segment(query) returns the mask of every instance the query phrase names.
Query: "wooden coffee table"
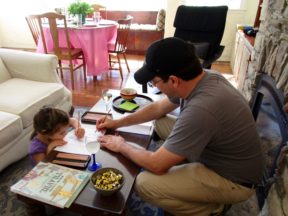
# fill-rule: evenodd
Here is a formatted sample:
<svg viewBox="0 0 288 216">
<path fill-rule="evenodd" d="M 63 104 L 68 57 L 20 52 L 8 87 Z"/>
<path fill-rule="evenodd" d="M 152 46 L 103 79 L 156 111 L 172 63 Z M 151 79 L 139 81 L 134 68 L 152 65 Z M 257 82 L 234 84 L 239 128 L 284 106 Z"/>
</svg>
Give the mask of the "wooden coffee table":
<svg viewBox="0 0 288 216">
<path fill-rule="evenodd" d="M 106 197 L 99 194 L 97 192 L 93 187 L 91 182 L 88 183 L 70 207 L 69 210 L 74 212 L 78 212 L 84 215 L 108 214 L 117 215 L 121 215 L 125 213 L 126 204 L 133 187 L 136 177 L 140 171 L 140 167 L 136 165 L 132 162 L 120 154 L 109 151 L 105 149 L 101 149 L 96 155 L 97 162 L 101 163 L 103 167 L 113 167 L 118 169 L 122 171 L 124 175 L 125 179 L 125 183 L 121 190 L 117 193 L 109 197 Z M 147 148 L 151 140 L 151 134 L 147 135 L 144 135 L 126 132 L 118 132 L 118 134 L 124 137 L 127 141 L 135 143 L 143 147 L 143 148 Z M 19 199 L 27 203 L 32 204 L 42 204 L 41 202 L 19 195 L 17 195 Z M 46 158 L 46 162 L 49 162 L 53 160 L 58 152 L 53 150 Z M 93 111 L 99 111 L 96 106 L 104 107 L 103 101 L 99 100 L 101 101 L 92 108 Z M 156 95 L 151 97 L 157 97 Z"/>
</svg>

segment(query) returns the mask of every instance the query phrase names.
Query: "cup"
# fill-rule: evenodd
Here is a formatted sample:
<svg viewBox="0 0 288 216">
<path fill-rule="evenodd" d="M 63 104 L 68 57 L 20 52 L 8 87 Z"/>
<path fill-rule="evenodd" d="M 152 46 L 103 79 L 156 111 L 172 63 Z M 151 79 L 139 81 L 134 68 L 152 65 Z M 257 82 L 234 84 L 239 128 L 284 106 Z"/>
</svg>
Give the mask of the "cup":
<svg viewBox="0 0 288 216">
<path fill-rule="evenodd" d="M 82 14 L 77 14 L 76 17 L 76 25 L 79 27 L 83 26 L 82 25 Z"/>
<path fill-rule="evenodd" d="M 98 24 L 101 20 L 101 17 L 100 12 L 94 12 L 93 15 L 93 21 L 96 23 L 94 24 Z"/>
</svg>

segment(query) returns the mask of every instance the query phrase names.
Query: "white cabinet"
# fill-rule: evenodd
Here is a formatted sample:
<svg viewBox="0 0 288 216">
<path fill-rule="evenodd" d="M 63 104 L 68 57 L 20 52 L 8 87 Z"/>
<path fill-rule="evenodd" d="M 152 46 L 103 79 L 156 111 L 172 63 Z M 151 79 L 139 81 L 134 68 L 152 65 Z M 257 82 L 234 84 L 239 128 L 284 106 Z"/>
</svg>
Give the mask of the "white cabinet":
<svg viewBox="0 0 288 216">
<path fill-rule="evenodd" d="M 235 44 L 231 62 L 231 66 L 233 69 L 233 73 L 237 86 L 238 91 L 242 91 L 244 83 L 245 78 L 248 71 L 248 68 L 251 61 L 251 55 L 253 51 L 253 48 L 254 38 L 245 36 L 243 32 L 239 29 L 236 34 Z"/>
</svg>

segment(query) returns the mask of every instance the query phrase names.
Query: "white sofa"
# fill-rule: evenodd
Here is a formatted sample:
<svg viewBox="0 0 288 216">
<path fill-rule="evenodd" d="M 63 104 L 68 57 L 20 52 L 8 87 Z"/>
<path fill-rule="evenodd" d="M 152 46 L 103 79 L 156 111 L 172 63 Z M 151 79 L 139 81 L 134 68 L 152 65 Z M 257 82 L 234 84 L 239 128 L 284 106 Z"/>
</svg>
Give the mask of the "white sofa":
<svg viewBox="0 0 288 216">
<path fill-rule="evenodd" d="M 48 55 L 22 51 L 5 49 L 0 48 L 0 172 L 10 164 L 22 158 L 27 155 L 29 142 L 33 127 L 33 119 L 34 115 L 42 106 L 47 105 L 57 107 L 69 112 L 72 105 L 72 97 L 71 93 L 62 83 L 57 74 L 56 69 L 58 60 L 56 56 L 52 55 Z"/>
</svg>

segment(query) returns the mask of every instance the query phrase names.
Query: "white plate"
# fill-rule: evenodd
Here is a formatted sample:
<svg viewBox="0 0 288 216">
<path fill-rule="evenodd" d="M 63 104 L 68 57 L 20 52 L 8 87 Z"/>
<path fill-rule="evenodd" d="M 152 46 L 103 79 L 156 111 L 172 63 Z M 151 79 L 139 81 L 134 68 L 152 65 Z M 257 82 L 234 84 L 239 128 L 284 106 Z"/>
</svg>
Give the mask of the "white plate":
<svg viewBox="0 0 288 216">
<path fill-rule="evenodd" d="M 112 20 L 101 20 L 99 23 L 99 25 L 114 25 L 118 23 Z"/>
</svg>

